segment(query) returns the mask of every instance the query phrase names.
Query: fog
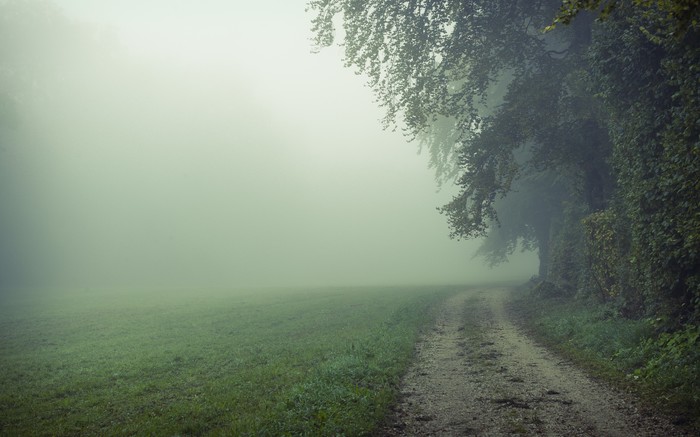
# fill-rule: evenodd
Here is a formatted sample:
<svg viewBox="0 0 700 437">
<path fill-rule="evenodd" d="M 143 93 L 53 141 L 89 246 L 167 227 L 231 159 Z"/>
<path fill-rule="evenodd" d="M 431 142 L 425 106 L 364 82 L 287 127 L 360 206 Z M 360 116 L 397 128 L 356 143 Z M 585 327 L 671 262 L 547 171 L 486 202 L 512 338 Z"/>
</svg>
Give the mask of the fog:
<svg viewBox="0 0 700 437">
<path fill-rule="evenodd" d="M 312 52 L 305 1 L 150 1 L 64 0 L 56 2 L 68 22 L 84 30 L 79 35 L 56 39 L 55 29 L 32 28 L 31 34 L 2 43 L 4 60 L 2 89 L 17 102 L 17 124 L 1 130 L 0 167 L 0 285 L 4 288 L 166 288 L 448 283 L 527 278 L 536 272 L 536 259 L 530 254 L 516 255 L 514 263 L 491 270 L 472 256 L 480 243 L 450 241 L 445 218 L 436 211 L 454 192 L 449 185 L 438 191 L 426 159 L 400 133 L 381 129 L 381 113 L 362 77 L 343 67 L 340 51 Z"/>
</svg>

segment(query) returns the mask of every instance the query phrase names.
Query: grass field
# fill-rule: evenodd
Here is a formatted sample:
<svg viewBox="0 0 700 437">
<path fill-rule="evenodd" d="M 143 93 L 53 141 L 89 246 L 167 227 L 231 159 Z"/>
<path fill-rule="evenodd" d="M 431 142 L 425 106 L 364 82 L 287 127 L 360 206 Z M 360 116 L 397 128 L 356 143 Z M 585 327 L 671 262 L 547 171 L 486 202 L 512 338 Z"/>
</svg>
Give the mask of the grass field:
<svg viewBox="0 0 700 437">
<path fill-rule="evenodd" d="M 430 320 L 430 307 L 456 289 L 452 287 L 398 287 L 394 288 L 351 288 L 217 292 L 114 293 L 110 294 L 82 293 L 4 298 L 0 310 L 0 434 L 5 435 L 224 435 L 339 434 L 356 435 L 370 432 L 382 419 L 393 398 L 399 378 L 409 361 L 418 330 Z"/>
</svg>

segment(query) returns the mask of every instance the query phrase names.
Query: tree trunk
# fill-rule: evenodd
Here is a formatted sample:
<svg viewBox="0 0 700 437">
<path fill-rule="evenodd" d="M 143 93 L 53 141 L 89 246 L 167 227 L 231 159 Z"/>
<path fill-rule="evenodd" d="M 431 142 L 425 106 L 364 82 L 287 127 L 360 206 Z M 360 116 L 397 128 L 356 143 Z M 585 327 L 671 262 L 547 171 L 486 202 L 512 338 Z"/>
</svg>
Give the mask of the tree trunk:
<svg viewBox="0 0 700 437">
<path fill-rule="evenodd" d="M 538 274 L 539 280 L 543 281 L 548 279 L 550 259 L 550 236 L 551 218 L 548 216 L 543 217 L 541 222 L 537 223 L 534 229 L 538 247 L 539 265 Z"/>
<path fill-rule="evenodd" d="M 539 280 L 543 281 L 547 280 L 548 276 L 549 268 L 549 238 L 542 239 L 544 240 L 539 240 L 538 245 L 539 265 L 538 274 Z"/>
</svg>

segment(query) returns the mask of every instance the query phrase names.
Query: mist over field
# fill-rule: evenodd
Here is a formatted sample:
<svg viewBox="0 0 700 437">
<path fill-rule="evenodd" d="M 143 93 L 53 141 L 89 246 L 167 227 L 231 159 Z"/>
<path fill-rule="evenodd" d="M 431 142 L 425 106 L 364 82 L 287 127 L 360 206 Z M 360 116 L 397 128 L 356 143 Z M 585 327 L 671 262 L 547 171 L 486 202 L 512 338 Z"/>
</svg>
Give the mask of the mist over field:
<svg viewBox="0 0 700 437">
<path fill-rule="evenodd" d="M 448 184 L 438 191 L 425 156 L 417 154 L 418 143 L 408 143 L 401 133 L 381 130 L 381 112 L 363 78 L 342 67 L 341 53 L 330 49 L 313 55 L 305 2 L 63 1 L 56 2 L 58 12 L 49 4 L 30 2 L 23 20 L 42 22 L 49 14 L 61 14 L 67 22 L 38 26 L 8 19 L 4 32 L 15 36 L 2 42 L 2 55 L 17 74 L 3 74 L 3 91 L 17 96 L 17 122 L 10 127 L 0 126 L 1 282 L 2 288 L 163 288 L 334 285 L 353 284 L 457 283 L 499 279 L 523 279 L 536 272 L 536 260 L 528 255 L 516 256 L 518 263 L 491 270 L 472 257 L 479 242 L 450 241 L 444 218 L 434 209 L 449 200 L 453 187 Z"/>
<path fill-rule="evenodd" d="M 685 0 L 523 1 L 267 0 L 0 0 L 0 435 L 575 435 L 700 435 L 700 203 L 700 3 Z"/>
</svg>

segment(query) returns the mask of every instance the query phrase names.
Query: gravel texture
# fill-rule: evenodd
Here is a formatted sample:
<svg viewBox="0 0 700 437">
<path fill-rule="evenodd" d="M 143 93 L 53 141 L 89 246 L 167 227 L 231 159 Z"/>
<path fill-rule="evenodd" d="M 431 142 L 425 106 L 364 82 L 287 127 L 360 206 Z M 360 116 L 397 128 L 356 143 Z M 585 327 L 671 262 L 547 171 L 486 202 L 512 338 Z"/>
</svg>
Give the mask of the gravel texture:
<svg viewBox="0 0 700 437">
<path fill-rule="evenodd" d="M 392 416 L 379 434 L 390 436 L 469 436 L 539 435 L 562 436 L 678 436 L 687 434 L 671 425 L 667 419 L 644 410 L 629 396 L 593 380 L 576 368 L 533 342 L 508 316 L 503 306 L 511 291 L 507 288 L 479 288 L 465 291 L 448 299 L 439 310 L 435 326 L 417 343 L 415 362 L 404 377 L 399 403 L 395 406 Z"/>
</svg>

